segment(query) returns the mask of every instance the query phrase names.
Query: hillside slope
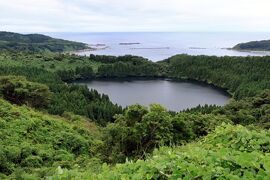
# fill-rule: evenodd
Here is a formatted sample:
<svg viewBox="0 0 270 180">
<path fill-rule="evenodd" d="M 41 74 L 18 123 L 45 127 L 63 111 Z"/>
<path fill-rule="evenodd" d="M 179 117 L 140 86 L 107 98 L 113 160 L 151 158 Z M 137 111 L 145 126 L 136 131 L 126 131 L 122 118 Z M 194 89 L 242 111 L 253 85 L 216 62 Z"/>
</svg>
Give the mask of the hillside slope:
<svg viewBox="0 0 270 180">
<path fill-rule="evenodd" d="M 12 105 L 4 100 L 0 99 L 0 171 L 0 179 L 4 179 L 10 174 L 9 178 L 18 178 L 16 172 L 21 177 L 23 177 L 25 172 L 31 173 L 34 178 L 36 173 L 43 174 L 49 174 L 51 169 L 55 169 L 59 166 L 67 168 L 86 165 L 92 158 L 96 148 L 101 142 L 99 139 L 99 129 L 93 124 L 79 116 L 68 114 L 66 114 L 66 118 L 48 115 L 40 112 L 34 111 L 25 106 L 18 106 Z"/>
<path fill-rule="evenodd" d="M 25 35 L 11 32 L 6 32 L 0 31 L 0 50 L 15 51 L 25 51 L 38 52 L 42 51 L 57 52 L 69 51 L 86 49 L 87 45 L 83 43 L 76 42 L 59 39 L 57 39 L 47 36 L 39 34 L 29 34 Z"/>
</svg>

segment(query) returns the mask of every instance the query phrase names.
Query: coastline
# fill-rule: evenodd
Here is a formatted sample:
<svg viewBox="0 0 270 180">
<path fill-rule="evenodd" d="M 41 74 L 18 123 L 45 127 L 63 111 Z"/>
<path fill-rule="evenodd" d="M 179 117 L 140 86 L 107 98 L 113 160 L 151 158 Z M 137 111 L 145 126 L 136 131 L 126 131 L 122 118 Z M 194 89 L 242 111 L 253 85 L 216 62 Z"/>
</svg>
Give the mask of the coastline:
<svg viewBox="0 0 270 180">
<path fill-rule="evenodd" d="M 77 53 L 82 53 L 92 51 L 103 50 L 108 48 L 110 47 L 105 45 L 105 47 L 102 43 L 102 45 L 100 44 L 94 45 L 97 47 L 103 47 L 101 48 L 96 48 L 92 47 L 88 44 L 87 43 L 86 48 L 79 50 L 75 50 L 62 52 L 65 54 L 75 54 L 80 55 Z"/>
<path fill-rule="evenodd" d="M 270 56 L 270 49 L 269 51 L 263 50 L 257 50 L 245 49 L 247 50 L 242 49 L 228 48 L 221 48 L 224 49 L 234 51 L 241 52 L 256 53 L 269 53 Z"/>
</svg>

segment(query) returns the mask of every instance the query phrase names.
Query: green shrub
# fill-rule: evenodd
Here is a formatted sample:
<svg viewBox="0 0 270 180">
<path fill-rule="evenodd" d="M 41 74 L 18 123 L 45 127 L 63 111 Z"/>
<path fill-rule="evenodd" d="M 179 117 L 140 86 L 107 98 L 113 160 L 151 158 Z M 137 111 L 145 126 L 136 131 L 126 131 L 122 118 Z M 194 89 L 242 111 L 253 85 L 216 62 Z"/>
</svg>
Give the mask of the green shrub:
<svg viewBox="0 0 270 180">
<path fill-rule="evenodd" d="M 42 166 L 43 162 L 41 157 L 37 156 L 28 156 L 28 157 L 24 159 L 21 163 L 21 166 L 24 167 L 30 167 L 37 168 Z"/>
<path fill-rule="evenodd" d="M 115 162 L 124 161 L 126 157 L 137 158 L 143 158 L 145 154 L 151 152 L 155 147 L 165 143 L 168 144 L 172 140 L 171 127 L 171 116 L 163 107 L 159 105 L 154 104 L 150 106 L 149 112 L 145 107 L 138 105 L 134 105 L 129 107 L 123 115 L 117 115 L 116 120 L 114 124 L 109 124 L 105 131 L 105 146 L 108 146 L 109 161 Z"/>
<path fill-rule="evenodd" d="M 270 179 L 270 157 L 269 153 L 270 149 L 269 140 L 270 135 L 269 131 L 259 130 L 249 130 L 242 126 L 227 125 L 223 124 L 199 142 L 195 143 L 191 143 L 184 146 L 176 147 L 162 147 L 154 151 L 154 154 L 145 161 L 141 160 L 134 162 L 130 161 L 123 164 L 117 164 L 114 168 L 104 164 L 100 173 L 80 172 L 77 170 L 69 171 L 64 169 L 60 173 L 56 173 L 51 177 L 58 178 L 68 177 L 72 178 L 79 177 L 79 179 L 112 179 L 110 180 L 119 179 L 192 179 L 264 179 Z"/>
<path fill-rule="evenodd" d="M 47 107 L 49 103 L 51 95 L 51 93 L 46 85 L 41 84 L 28 81 L 27 81 L 25 77 L 13 76 L 1 76 L 0 79 L 0 95 L 2 95 L 4 99 L 5 99 L 13 103 L 21 105 L 26 104 L 32 107 L 39 108 L 43 107 Z"/>
</svg>

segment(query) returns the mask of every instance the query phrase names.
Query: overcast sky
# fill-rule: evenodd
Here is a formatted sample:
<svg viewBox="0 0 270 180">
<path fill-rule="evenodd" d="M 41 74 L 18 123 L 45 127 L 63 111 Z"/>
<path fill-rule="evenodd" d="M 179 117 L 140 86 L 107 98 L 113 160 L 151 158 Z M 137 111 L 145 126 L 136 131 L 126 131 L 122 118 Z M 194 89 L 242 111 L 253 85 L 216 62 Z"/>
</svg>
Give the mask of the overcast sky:
<svg viewBox="0 0 270 180">
<path fill-rule="evenodd" d="M 118 31 L 122 32 L 149 31 L 186 31 L 198 32 L 201 31 L 239 31 L 270 32 L 270 0 L 0 0 L 0 30 L 19 32 L 103 32 Z"/>
</svg>

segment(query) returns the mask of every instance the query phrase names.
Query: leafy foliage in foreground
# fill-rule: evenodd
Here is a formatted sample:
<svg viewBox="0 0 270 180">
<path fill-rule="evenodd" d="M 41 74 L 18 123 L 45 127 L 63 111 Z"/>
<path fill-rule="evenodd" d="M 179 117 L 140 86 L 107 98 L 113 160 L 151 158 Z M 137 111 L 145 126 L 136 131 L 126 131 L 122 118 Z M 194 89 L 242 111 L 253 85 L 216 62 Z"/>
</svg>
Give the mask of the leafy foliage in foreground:
<svg viewBox="0 0 270 180">
<path fill-rule="evenodd" d="M 64 113 L 65 119 L 35 112 L 25 107 L 17 107 L 1 100 L 0 105 L 1 149 L 1 176 L 11 178 L 36 179 L 41 176 L 55 179 L 62 178 L 91 179 L 173 179 L 181 178 L 186 179 L 211 179 L 215 178 L 234 179 L 266 179 L 270 176 L 269 172 L 270 136 L 269 130 L 255 129 L 251 130 L 239 125 L 219 125 L 223 122 L 230 122 L 227 118 L 231 119 L 236 113 L 233 105 L 230 112 L 230 106 L 223 108 L 230 114 L 219 115 L 220 109 L 209 114 L 193 113 L 184 112 L 176 114 L 171 114 L 158 105 L 154 105 L 149 110 L 139 105 L 132 106 L 122 115 L 117 115 L 115 123 L 109 125 L 102 131 L 105 135 L 97 131 L 95 126 L 75 115 Z M 263 114 L 269 110 L 269 90 L 251 99 L 247 99 L 239 102 L 239 111 L 252 101 L 257 107 L 255 111 Z M 101 166 L 103 158 L 108 162 L 122 162 L 125 157 L 136 160 L 142 155 L 148 157 L 146 160 L 131 161 L 113 166 L 105 164 Z M 206 135 L 208 135 L 197 143 L 198 138 Z M 158 148 L 153 155 L 147 154 Z M 247 124 L 256 124 L 256 119 Z M 216 126 L 220 126 L 213 132 L 209 134 Z M 258 123 L 262 118 L 258 116 Z M 267 120 L 267 115 L 263 119 Z M 173 146 L 178 144 L 183 146 Z M 164 145 L 172 147 L 162 147 Z"/>
<path fill-rule="evenodd" d="M 145 179 L 229 179 L 270 179 L 270 132 L 262 130 L 250 130 L 240 125 L 234 126 L 225 124 L 215 129 L 215 131 L 196 143 L 192 143 L 179 147 L 163 147 L 155 151 L 152 157 L 144 161 L 140 160 L 133 162 L 127 162 L 124 164 L 119 164 L 112 168 L 104 164 L 100 173 L 95 174 L 88 172 L 80 172 L 77 170 L 68 171 L 64 169 L 56 172 L 53 178 L 65 178 L 92 179 L 106 179 L 110 180 L 123 179 L 132 179 L 136 180 Z"/>
<path fill-rule="evenodd" d="M 248 129 L 240 125 L 222 125 L 222 122 L 229 122 L 225 117 L 209 114 L 191 114 L 186 112 L 175 115 L 170 114 L 158 105 L 153 105 L 150 110 L 138 105 L 132 106 L 122 115 L 118 115 L 116 122 L 106 128 L 103 136 L 96 126 L 83 118 L 66 112 L 63 118 L 55 117 L 34 111 L 26 107 L 17 107 L 0 99 L 0 121 L 1 133 L 0 150 L 1 178 L 29 178 L 36 179 L 40 177 L 56 178 L 99 179 L 173 179 L 181 178 L 186 179 L 211 179 L 215 178 L 234 179 L 262 179 L 270 176 L 269 164 L 270 160 L 270 130 Z M 105 164 L 101 166 L 101 160 L 112 150 L 116 153 L 129 153 L 116 158 L 130 157 L 132 159 L 143 151 L 152 150 L 157 146 L 160 150 L 155 150 L 153 155 L 148 155 L 144 153 L 148 158 L 144 160 L 131 161 L 111 167 Z M 267 91 L 254 99 L 261 102 L 268 101 Z M 165 145 L 173 145 L 164 141 L 171 142 L 178 142 L 183 146 L 161 147 Z M 196 142 L 197 138 L 206 135 L 206 137 Z M 144 142 L 155 146 L 145 146 Z M 209 134 L 217 126 L 216 130 Z"/>
<path fill-rule="evenodd" d="M 69 168 L 76 166 L 85 166 L 96 153 L 97 148 L 101 142 L 99 139 L 100 134 L 98 128 L 87 120 L 81 117 L 70 114 L 65 114 L 65 119 L 63 118 L 51 116 L 38 112 L 32 110 L 24 106 L 18 107 L 10 104 L 5 101 L 0 99 L 0 171 L 0 180 L 7 175 L 16 176 L 16 172 L 23 175 L 23 172 L 29 172 L 32 174 L 39 173 L 39 175 L 49 173 L 52 168 L 50 167 L 56 168 L 59 166 Z"/>
<path fill-rule="evenodd" d="M 223 116 L 215 115 L 209 115 L 181 113 L 174 115 L 172 115 L 161 106 L 157 104 L 152 104 L 149 110 L 145 107 L 138 105 L 130 106 L 123 115 L 117 115 L 114 123 L 108 125 L 105 129 L 105 137 L 104 139 L 105 151 L 108 157 L 107 162 L 117 163 L 118 162 L 124 162 L 127 157 L 134 159 L 142 159 L 156 148 L 160 146 L 180 145 L 206 135 L 223 122 L 229 123 L 232 122 Z"/>
</svg>

